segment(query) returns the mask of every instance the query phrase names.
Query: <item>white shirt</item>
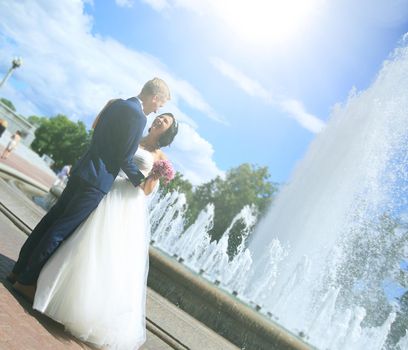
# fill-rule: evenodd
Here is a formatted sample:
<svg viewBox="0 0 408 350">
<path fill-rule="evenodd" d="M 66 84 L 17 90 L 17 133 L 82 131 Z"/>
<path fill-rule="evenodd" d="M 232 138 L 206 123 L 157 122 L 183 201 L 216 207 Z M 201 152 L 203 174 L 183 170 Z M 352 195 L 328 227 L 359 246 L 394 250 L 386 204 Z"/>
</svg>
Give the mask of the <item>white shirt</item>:
<svg viewBox="0 0 408 350">
<path fill-rule="evenodd" d="M 137 97 L 136 97 L 139 102 L 140 102 L 143 114 L 147 117 L 145 113 L 144 112 L 143 108 L 143 104 L 142 100 Z"/>
</svg>

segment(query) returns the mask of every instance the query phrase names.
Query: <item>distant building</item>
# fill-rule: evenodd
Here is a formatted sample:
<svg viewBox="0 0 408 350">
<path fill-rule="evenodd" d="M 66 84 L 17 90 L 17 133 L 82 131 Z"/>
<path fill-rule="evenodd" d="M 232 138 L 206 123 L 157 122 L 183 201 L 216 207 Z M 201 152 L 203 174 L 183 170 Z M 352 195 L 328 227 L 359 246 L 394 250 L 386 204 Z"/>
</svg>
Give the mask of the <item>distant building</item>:
<svg viewBox="0 0 408 350">
<path fill-rule="evenodd" d="M 0 118 L 8 120 L 8 124 L 7 131 L 13 135 L 19 129 L 21 133 L 21 143 L 29 147 L 33 141 L 35 137 L 35 133 L 36 127 L 30 124 L 26 119 L 21 116 L 17 114 L 7 106 L 0 101 Z"/>
<path fill-rule="evenodd" d="M 41 157 L 48 166 L 50 167 L 55 163 L 53 159 L 49 156 L 47 154 L 43 154 Z"/>
</svg>

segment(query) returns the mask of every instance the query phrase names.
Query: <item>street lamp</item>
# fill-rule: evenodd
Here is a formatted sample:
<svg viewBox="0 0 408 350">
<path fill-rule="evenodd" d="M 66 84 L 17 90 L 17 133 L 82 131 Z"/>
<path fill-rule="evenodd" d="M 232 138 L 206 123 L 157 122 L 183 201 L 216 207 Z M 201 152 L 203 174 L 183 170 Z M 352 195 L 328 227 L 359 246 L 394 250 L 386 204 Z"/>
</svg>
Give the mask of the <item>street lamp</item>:
<svg viewBox="0 0 408 350">
<path fill-rule="evenodd" d="M 14 58 L 12 62 L 12 65 L 5 76 L 4 77 L 0 83 L 0 89 L 2 86 L 7 80 L 15 69 L 16 69 L 22 65 L 22 59 L 20 58 Z"/>
</svg>

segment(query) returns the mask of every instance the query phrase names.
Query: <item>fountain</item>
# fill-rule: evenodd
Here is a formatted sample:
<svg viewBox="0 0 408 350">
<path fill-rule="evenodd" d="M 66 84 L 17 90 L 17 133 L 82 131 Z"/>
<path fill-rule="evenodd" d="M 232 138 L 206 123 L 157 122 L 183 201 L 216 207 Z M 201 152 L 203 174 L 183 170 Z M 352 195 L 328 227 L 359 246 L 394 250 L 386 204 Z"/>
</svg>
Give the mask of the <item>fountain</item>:
<svg viewBox="0 0 408 350">
<path fill-rule="evenodd" d="M 305 158 L 297 167 L 290 181 L 281 191 L 269 212 L 259 224 L 255 232 L 250 236 L 256 217 L 253 207 L 244 207 L 220 240 L 211 242 L 208 232 L 212 228 L 214 209 L 211 203 L 202 211 L 193 225 L 183 232 L 183 214 L 186 209 L 185 197 L 174 192 L 162 198 L 158 195 L 154 198 L 150 217 L 152 224 L 152 244 L 177 259 L 192 270 L 241 299 L 320 349 L 382 349 L 396 315 L 391 296 L 384 291 L 384 282 L 396 283 L 394 278 L 408 250 L 408 226 L 407 222 L 408 202 L 408 46 L 404 42 L 383 65 L 378 75 L 369 88 L 359 93 L 353 89 L 346 104 L 335 106 L 327 126 L 312 144 Z M 229 234 L 232 227 L 238 220 L 244 224 L 244 238 L 232 261 L 227 254 Z M 399 349 L 407 349 L 408 339 L 407 334 L 398 342 Z"/>
<path fill-rule="evenodd" d="M 352 92 L 346 104 L 335 108 L 326 129 L 312 144 L 305 158 L 298 166 L 290 182 L 282 191 L 268 214 L 260 224 L 249 247 L 254 257 L 263 256 L 263 248 L 271 238 L 276 239 L 283 245 L 291 245 L 287 249 L 287 257 L 281 262 L 272 293 L 258 301 L 278 316 L 281 324 L 290 329 L 307 333 L 310 342 L 320 348 L 341 349 L 381 349 L 395 316 L 390 303 L 378 302 L 386 297 L 383 287 L 384 281 L 398 271 L 398 263 L 403 260 L 408 241 L 407 236 L 408 230 L 403 217 L 407 210 L 408 158 L 408 49 L 406 45 L 395 51 L 389 61 L 385 62 L 376 79 L 368 89 L 360 93 Z M 331 336 L 340 327 L 346 328 L 343 340 L 333 341 Z M 283 307 L 279 295 L 286 296 L 285 304 L 291 307 Z M 293 278 L 300 275 L 302 279 L 293 283 Z M 374 310 L 381 307 L 389 310 Z"/>
</svg>

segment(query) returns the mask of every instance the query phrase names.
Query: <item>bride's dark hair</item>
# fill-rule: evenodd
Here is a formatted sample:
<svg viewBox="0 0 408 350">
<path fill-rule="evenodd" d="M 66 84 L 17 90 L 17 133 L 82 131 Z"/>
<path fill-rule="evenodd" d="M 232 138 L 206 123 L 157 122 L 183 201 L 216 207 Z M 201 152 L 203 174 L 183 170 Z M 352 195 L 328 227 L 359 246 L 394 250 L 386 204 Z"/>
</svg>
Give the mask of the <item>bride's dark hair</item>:
<svg viewBox="0 0 408 350">
<path fill-rule="evenodd" d="M 169 146 L 173 141 L 178 132 L 178 124 L 173 114 L 171 113 L 163 113 L 160 115 L 156 117 L 165 116 L 169 116 L 173 119 L 173 123 L 171 125 L 160 137 L 158 141 L 158 145 L 160 148 L 163 147 Z"/>
</svg>

